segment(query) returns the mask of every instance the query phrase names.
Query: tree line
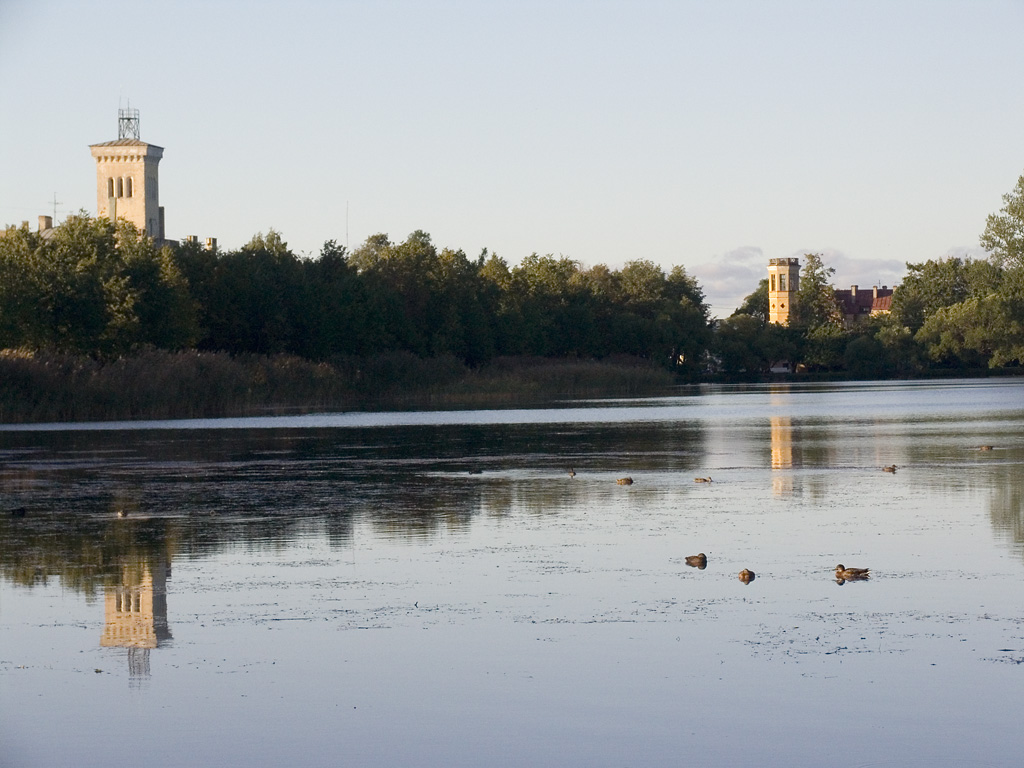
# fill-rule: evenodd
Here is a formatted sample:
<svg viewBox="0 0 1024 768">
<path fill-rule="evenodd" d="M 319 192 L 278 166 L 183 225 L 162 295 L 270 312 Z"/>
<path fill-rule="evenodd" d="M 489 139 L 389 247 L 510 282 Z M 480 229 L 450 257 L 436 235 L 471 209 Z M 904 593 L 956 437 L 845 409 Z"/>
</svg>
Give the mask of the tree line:
<svg viewBox="0 0 1024 768">
<path fill-rule="evenodd" d="M 768 324 L 768 282 L 766 278 L 735 313 L 719 325 L 714 348 L 721 368 L 728 372 L 768 371 L 774 361 L 789 360 L 811 371 L 842 372 L 855 378 L 906 377 L 944 370 L 1019 367 L 1024 361 L 1024 176 L 1020 177 L 1014 189 L 1003 197 L 1004 208 L 988 217 L 979 243 L 990 255 L 985 259 L 950 257 L 907 264 L 908 274 L 893 293 L 890 313 L 873 316 L 846 328 L 830 279 L 835 270 L 824 265 L 820 254 L 805 254 L 790 327 Z"/>
<path fill-rule="evenodd" d="M 515 267 L 485 249 L 475 259 L 451 248 L 437 248 L 427 233 L 418 230 L 399 243 L 376 234 L 352 251 L 328 240 L 315 258 L 299 258 L 273 229 L 236 250 L 207 250 L 197 243 L 157 246 L 128 223 L 74 214 L 47 235 L 12 226 L 0 238 L 0 349 L 43 350 L 111 360 L 148 350 L 194 350 L 256 355 L 290 355 L 317 362 L 335 362 L 399 352 L 422 359 L 452 359 L 471 369 L 511 356 L 574 359 L 641 358 L 691 378 L 711 374 L 759 376 L 783 359 L 810 371 L 841 372 L 858 377 L 910 376 L 936 369 L 1019 366 L 1024 360 L 1024 175 L 998 212 L 989 216 L 980 243 L 991 255 L 986 259 L 943 258 L 909 265 L 907 277 L 893 294 L 892 311 L 846 327 L 830 281 L 833 272 L 818 254 L 805 254 L 790 326 L 768 324 L 767 279 L 726 320 L 712 321 L 701 285 L 680 266 L 666 272 L 649 260 L 632 260 L 618 270 L 602 265 L 587 268 L 571 258 L 532 254 Z"/>
<path fill-rule="evenodd" d="M 71 216 L 47 238 L 26 228 L 10 229 L 0 241 L 0 348 L 46 349 L 109 358 L 146 348 L 207 350 L 270 355 L 287 354 L 320 361 L 401 351 L 425 358 L 450 356 L 473 368 L 503 356 L 602 358 L 618 355 L 674 361 L 696 368 L 710 341 L 709 314 L 700 285 L 679 266 L 667 273 L 650 261 L 635 259 L 617 271 L 601 265 L 587 269 L 569 258 L 532 254 L 515 267 L 486 250 L 473 260 L 460 250 L 436 248 L 427 232 L 416 231 L 397 244 L 383 234 L 375 235 L 351 252 L 329 240 L 316 258 L 299 258 L 273 229 L 234 251 L 208 250 L 194 243 L 158 248 L 129 223 L 83 215 Z"/>
</svg>

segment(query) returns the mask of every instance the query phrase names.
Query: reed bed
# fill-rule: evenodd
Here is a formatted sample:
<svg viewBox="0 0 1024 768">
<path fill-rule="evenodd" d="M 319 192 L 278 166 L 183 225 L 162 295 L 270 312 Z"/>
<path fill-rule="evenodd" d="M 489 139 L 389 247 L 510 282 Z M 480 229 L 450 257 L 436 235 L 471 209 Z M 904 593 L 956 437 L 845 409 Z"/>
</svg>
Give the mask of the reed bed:
<svg viewBox="0 0 1024 768">
<path fill-rule="evenodd" d="M 109 361 L 45 351 L 1 350 L 0 355 L 0 423 L 64 422 L 221 417 L 393 407 L 443 407 L 500 405 L 554 397 L 633 396 L 660 390 L 674 383 L 672 374 L 643 360 L 628 357 L 605 360 L 555 360 L 540 358 L 500 358 L 479 369 L 470 369 L 453 357 L 423 359 L 406 352 L 393 352 L 367 358 L 341 357 L 320 363 L 289 355 L 233 355 L 217 352 L 147 350 Z"/>
</svg>

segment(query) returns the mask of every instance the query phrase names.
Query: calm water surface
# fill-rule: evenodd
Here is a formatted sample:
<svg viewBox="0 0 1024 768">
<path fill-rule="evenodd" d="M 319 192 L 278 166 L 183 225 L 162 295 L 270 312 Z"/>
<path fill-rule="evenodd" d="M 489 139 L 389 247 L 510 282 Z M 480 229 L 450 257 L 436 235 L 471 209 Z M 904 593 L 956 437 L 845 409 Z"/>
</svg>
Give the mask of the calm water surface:
<svg viewBox="0 0 1024 768">
<path fill-rule="evenodd" d="M 852 766 L 1017 766 L 1024 747 L 1019 715 L 1024 710 L 1024 380 L 712 388 L 676 398 L 562 403 L 544 409 L 323 415 L 258 419 L 0 427 L 0 766 L 480 766 L 821 765 L 826 761 Z M 873 569 L 870 580 L 838 584 L 831 573 L 838 562 Z M 686 566 L 685 556 L 706 552 L 706 570 Z M 749 585 L 736 578 L 744 567 L 757 573 Z"/>
</svg>

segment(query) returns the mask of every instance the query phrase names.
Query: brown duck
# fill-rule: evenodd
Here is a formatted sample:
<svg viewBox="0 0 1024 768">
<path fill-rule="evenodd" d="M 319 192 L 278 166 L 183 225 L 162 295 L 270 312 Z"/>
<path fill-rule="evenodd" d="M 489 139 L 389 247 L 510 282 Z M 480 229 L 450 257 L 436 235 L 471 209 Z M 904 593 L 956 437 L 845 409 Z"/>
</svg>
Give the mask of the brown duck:
<svg viewBox="0 0 1024 768">
<path fill-rule="evenodd" d="M 694 479 L 694 483 L 711 483 L 713 478 L 709 477 L 698 477 Z"/>
<path fill-rule="evenodd" d="M 686 557 L 685 562 L 688 566 L 695 567 L 701 570 L 705 569 L 707 565 L 707 556 L 703 553 Z"/>
<path fill-rule="evenodd" d="M 862 580 L 870 578 L 869 568 L 848 568 L 841 564 L 836 566 L 835 573 L 837 580 L 847 581 Z"/>
<path fill-rule="evenodd" d="M 620 485 L 632 485 L 634 480 L 630 477 L 619 478 L 616 482 Z"/>
<path fill-rule="evenodd" d="M 893 465 L 885 466 L 881 469 L 885 472 L 891 473 L 895 474 L 897 470 L 897 467 L 894 463 Z"/>
<path fill-rule="evenodd" d="M 742 569 L 739 574 L 739 580 L 745 584 L 748 584 L 756 578 L 755 573 L 747 569 Z"/>
</svg>

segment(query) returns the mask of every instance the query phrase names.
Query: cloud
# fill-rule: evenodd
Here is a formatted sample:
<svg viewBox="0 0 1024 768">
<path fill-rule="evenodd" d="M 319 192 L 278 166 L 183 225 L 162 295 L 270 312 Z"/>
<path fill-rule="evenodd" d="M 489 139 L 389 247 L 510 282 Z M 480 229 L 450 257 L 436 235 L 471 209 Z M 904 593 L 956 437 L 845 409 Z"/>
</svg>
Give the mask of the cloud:
<svg viewBox="0 0 1024 768">
<path fill-rule="evenodd" d="M 853 258 L 839 250 L 827 249 L 818 251 L 821 255 L 825 266 L 833 268 L 835 272 L 831 280 L 836 288 L 843 289 L 856 285 L 860 287 L 883 286 L 892 287 L 899 284 L 906 272 L 906 262 L 894 259 Z"/>
<path fill-rule="evenodd" d="M 979 246 L 970 247 L 966 246 L 949 248 L 941 258 L 954 258 L 978 260 L 988 260 L 992 254 Z"/>
<path fill-rule="evenodd" d="M 744 298 L 756 289 L 760 280 L 766 276 L 767 258 L 760 247 L 752 246 L 742 246 L 720 255 L 712 261 L 695 265 L 688 271 L 698 279 L 704 291 L 713 316 L 727 317 L 742 303 Z"/>
</svg>

